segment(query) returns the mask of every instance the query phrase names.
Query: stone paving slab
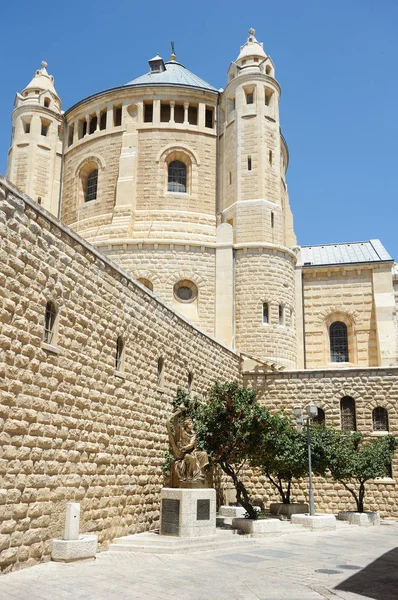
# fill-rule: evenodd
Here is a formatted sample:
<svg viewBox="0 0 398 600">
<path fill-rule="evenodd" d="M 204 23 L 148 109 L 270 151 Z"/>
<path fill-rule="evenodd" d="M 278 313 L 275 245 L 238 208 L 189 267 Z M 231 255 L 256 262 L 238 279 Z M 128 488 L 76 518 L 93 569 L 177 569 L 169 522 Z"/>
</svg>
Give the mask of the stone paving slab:
<svg viewBox="0 0 398 600">
<path fill-rule="evenodd" d="M 305 600 L 336 599 L 353 600 L 365 599 L 382 600 L 398 600 L 398 523 L 383 523 L 380 527 L 366 528 L 351 526 L 347 529 L 321 533 L 301 532 L 277 538 L 265 539 L 255 545 L 187 555 L 165 555 L 107 552 L 98 553 L 96 560 L 76 563 L 45 563 L 0 577 L 0 600 L 171 600 Z"/>
</svg>

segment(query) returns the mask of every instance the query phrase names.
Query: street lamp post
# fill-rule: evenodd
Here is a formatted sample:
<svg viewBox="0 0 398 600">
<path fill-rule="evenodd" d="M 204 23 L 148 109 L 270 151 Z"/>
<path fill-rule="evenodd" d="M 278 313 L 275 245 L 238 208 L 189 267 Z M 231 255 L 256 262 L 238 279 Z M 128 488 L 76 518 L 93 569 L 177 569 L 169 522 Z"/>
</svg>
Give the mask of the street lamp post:
<svg viewBox="0 0 398 600">
<path fill-rule="evenodd" d="M 314 404 L 309 404 L 306 408 L 307 416 L 303 418 L 301 406 L 294 406 L 294 414 L 296 418 L 297 424 L 297 429 L 300 433 L 302 430 L 303 419 L 306 421 L 307 440 L 308 457 L 309 475 L 309 501 L 310 515 L 313 516 L 315 515 L 314 501 L 314 496 L 312 482 L 312 468 L 311 445 L 310 420 L 316 417 L 318 413 L 318 409 Z"/>
</svg>

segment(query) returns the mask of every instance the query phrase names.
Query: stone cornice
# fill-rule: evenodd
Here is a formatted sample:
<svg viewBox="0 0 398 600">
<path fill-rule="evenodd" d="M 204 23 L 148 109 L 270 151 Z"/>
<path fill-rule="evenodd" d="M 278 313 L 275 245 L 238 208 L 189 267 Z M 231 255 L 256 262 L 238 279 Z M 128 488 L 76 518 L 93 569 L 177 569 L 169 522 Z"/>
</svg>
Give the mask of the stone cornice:
<svg viewBox="0 0 398 600">
<path fill-rule="evenodd" d="M 305 369 L 299 370 L 286 370 L 274 373 L 275 372 L 243 371 L 243 376 L 257 377 L 293 379 L 302 379 L 309 378 L 318 379 L 336 377 L 342 377 L 347 378 L 347 375 L 353 376 L 358 375 L 379 376 L 384 374 L 388 376 L 398 376 L 398 366 L 388 366 L 368 367 L 354 366 L 356 367 L 338 368 Z"/>
</svg>

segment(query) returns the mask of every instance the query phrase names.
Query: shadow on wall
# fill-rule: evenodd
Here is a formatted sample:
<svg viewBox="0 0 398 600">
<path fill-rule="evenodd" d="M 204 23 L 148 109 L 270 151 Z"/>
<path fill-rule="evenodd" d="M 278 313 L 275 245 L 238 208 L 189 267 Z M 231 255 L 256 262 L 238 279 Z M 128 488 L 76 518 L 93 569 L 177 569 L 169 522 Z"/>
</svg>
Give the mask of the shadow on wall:
<svg viewBox="0 0 398 600">
<path fill-rule="evenodd" d="M 398 597 L 398 547 L 386 553 L 363 569 L 334 588 L 334 589 L 360 595 L 369 598 L 376 600 L 396 600 Z"/>
</svg>

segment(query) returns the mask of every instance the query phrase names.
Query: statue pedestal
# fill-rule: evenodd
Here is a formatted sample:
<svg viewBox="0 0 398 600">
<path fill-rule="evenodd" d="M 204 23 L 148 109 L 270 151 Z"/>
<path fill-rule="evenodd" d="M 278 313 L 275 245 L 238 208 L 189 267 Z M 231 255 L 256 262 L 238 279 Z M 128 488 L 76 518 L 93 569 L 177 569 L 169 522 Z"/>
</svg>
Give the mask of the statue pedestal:
<svg viewBox="0 0 398 600">
<path fill-rule="evenodd" d="M 209 488 L 190 489 L 184 488 L 163 488 L 161 492 L 161 502 L 160 535 L 174 536 L 188 538 L 194 538 L 204 536 L 216 535 L 216 493 L 215 489 Z"/>
</svg>

